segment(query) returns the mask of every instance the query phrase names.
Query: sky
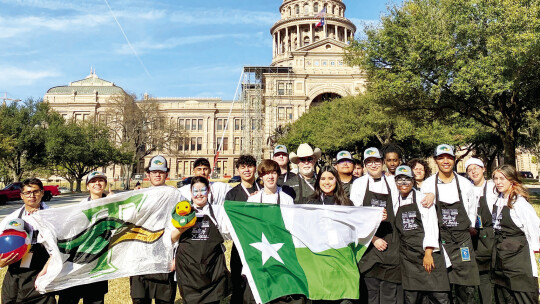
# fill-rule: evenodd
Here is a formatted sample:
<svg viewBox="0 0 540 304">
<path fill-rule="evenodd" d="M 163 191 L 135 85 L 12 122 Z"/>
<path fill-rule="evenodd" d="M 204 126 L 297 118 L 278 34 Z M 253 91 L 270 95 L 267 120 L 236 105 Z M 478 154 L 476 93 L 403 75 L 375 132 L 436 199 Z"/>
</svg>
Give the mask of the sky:
<svg viewBox="0 0 540 304">
<path fill-rule="evenodd" d="M 85 78 L 93 67 L 100 78 L 113 82 L 128 92 L 140 95 L 146 93 L 155 97 L 217 97 L 227 100 L 233 99 L 243 66 L 268 66 L 272 59 L 272 40 L 269 29 L 280 18 L 279 7 L 283 0 L 205 0 L 201 1 L 167 0 L 0 0 L 0 99 L 6 92 L 9 99 L 42 98 L 49 88 Z M 360 35 L 365 24 L 376 24 L 387 8 L 384 0 L 343 0 L 348 7 L 344 15 L 358 27 L 356 35 Z"/>
</svg>

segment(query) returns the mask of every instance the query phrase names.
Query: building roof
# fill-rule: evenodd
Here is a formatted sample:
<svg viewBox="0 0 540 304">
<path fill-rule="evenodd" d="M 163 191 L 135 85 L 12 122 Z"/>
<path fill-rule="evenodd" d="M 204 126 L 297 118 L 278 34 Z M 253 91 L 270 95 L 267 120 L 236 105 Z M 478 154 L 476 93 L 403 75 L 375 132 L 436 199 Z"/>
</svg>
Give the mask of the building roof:
<svg viewBox="0 0 540 304">
<path fill-rule="evenodd" d="M 107 81 L 100 78 L 93 72 L 85 78 L 81 80 L 75 81 L 66 86 L 59 86 L 51 88 L 47 91 L 47 94 L 66 95 L 76 94 L 85 95 L 92 95 L 97 93 L 99 95 L 106 95 L 125 94 L 124 90 L 120 87 L 117 86 L 112 82 Z"/>
</svg>

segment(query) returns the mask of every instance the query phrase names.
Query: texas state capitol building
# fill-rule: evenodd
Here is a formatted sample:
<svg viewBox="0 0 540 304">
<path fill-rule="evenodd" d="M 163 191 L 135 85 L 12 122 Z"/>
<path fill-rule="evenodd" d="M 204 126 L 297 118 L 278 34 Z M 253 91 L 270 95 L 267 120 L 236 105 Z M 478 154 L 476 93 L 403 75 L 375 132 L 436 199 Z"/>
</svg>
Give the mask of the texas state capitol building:
<svg viewBox="0 0 540 304">
<path fill-rule="evenodd" d="M 273 61 L 268 67 L 244 67 L 242 100 L 234 102 L 230 121 L 226 130 L 222 149 L 216 166 L 221 177 L 234 175 L 234 163 L 241 153 L 252 153 L 260 158 L 270 157 L 271 149 L 269 138 L 277 127 L 296 120 L 311 107 L 327 99 L 358 94 L 363 90 L 365 78 L 358 67 L 348 67 L 343 60 L 343 54 L 349 39 L 353 39 L 356 31 L 355 25 L 345 17 L 346 5 L 340 0 L 285 0 L 280 7 L 281 17 L 270 29 L 273 45 Z M 152 97 L 159 103 L 161 109 L 166 116 L 184 126 L 189 135 L 188 144 L 182 147 L 182 157 L 165 155 L 171 168 L 170 179 L 190 176 L 193 162 L 196 158 L 205 157 L 213 162 L 232 103 L 218 98 Z M 112 82 L 100 78 L 92 71 L 86 78 L 49 89 L 43 99 L 67 119 L 87 120 L 96 115 L 103 115 L 106 110 L 108 99 L 113 95 L 125 94 L 124 90 Z M 120 166 L 111 166 L 102 170 L 111 178 L 121 176 Z M 316 24 L 321 20 L 316 16 L 326 6 L 326 26 L 317 28 Z M 137 172 L 141 172 L 150 159 L 151 155 L 137 166 Z"/>
</svg>

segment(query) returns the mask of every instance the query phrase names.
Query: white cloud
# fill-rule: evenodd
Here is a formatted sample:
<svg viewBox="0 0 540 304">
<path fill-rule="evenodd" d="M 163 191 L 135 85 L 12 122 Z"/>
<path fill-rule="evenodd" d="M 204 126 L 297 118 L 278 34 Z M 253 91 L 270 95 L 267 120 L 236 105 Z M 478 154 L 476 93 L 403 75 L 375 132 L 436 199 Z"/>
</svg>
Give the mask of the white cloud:
<svg viewBox="0 0 540 304">
<path fill-rule="evenodd" d="M 230 9 L 216 9 L 212 10 L 177 11 L 170 14 L 170 21 L 184 23 L 187 25 L 226 25 L 239 24 L 262 25 L 271 25 L 280 19 L 280 15 L 277 13 L 264 12 Z"/>
<path fill-rule="evenodd" d="M 8 66 L 4 66 L 0 65 L 0 69 L 3 73 L 0 73 L 0 83 L 7 88 L 11 86 L 20 86 L 31 85 L 43 79 L 60 76 L 61 74 L 54 70 L 49 69 L 45 70 L 32 70 L 16 67 Z"/>
<path fill-rule="evenodd" d="M 247 39 L 251 37 L 250 35 L 246 34 L 217 34 L 213 35 L 201 35 L 181 37 L 170 38 L 162 42 L 148 41 L 132 42 L 132 45 L 138 54 L 143 54 L 151 51 L 168 49 L 172 49 L 176 48 L 180 46 L 191 45 L 211 41 L 222 39 Z M 117 53 L 122 54 L 131 54 L 132 52 L 127 44 L 123 44 L 121 48 L 117 50 Z"/>
<path fill-rule="evenodd" d="M 59 31 L 71 31 L 81 27 L 94 27 L 111 21 L 109 16 L 81 15 L 73 17 L 68 16 L 62 17 L 43 17 L 33 16 L 4 18 L 0 16 L 0 27 L 2 30 L 0 33 L 0 38 L 4 38 L 17 37 L 28 32 L 39 33 L 46 30 Z"/>
</svg>

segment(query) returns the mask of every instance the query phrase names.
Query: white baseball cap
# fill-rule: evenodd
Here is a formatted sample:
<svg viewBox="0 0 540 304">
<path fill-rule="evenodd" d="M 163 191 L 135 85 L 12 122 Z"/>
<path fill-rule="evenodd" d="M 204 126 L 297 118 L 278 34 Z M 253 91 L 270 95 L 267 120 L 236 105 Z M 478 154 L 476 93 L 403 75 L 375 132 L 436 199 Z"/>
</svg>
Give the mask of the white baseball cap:
<svg viewBox="0 0 540 304">
<path fill-rule="evenodd" d="M 436 157 L 445 154 L 451 155 L 451 156 L 455 157 L 454 151 L 453 147 L 447 144 L 442 144 L 436 147 L 438 148 L 435 149 L 435 153 L 434 156 Z"/>
<path fill-rule="evenodd" d="M 381 155 L 378 149 L 374 147 L 373 147 L 366 149 L 364 152 L 364 161 L 369 158 L 375 158 L 382 159 Z"/>
<path fill-rule="evenodd" d="M 157 155 L 157 156 L 152 157 L 149 164 L 148 171 L 159 171 L 168 172 L 168 167 L 166 159 L 162 156 L 161 155 Z"/>
<path fill-rule="evenodd" d="M 25 232 L 25 221 L 19 218 L 16 218 L 9 221 L 8 222 L 5 227 L 5 230 L 14 230 L 22 232 Z"/>
<path fill-rule="evenodd" d="M 340 151 L 337 155 L 336 159 L 336 163 L 339 162 L 344 159 L 353 160 L 351 153 L 348 151 L 343 150 L 345 151 Z"/>
<path fill-rule="evenodd" d="M 467 160 L 465 164 L 465 171 L 471 165 L 478 165 L 480 167 L 484 168 L 484 164 L 483 163 L 480 159 L 476 158 L 471 158 Z"/>
<path fill-rule="evenodd" d="M 405 165 L 401 165 L 397 167 L 395 173 L 396 177 L 400 175 L 404 175 L 408 177 L 413 178 L 413 176 L 412 171 L 410 167 Z"/>
<path fill-rule="evenodd" d="M 284 145 L 277 145 L 274 149 L 273 154 L 282 153 L 284 153 L 288 154 L 288 151 L 286 146 Z"/>
</svg>

